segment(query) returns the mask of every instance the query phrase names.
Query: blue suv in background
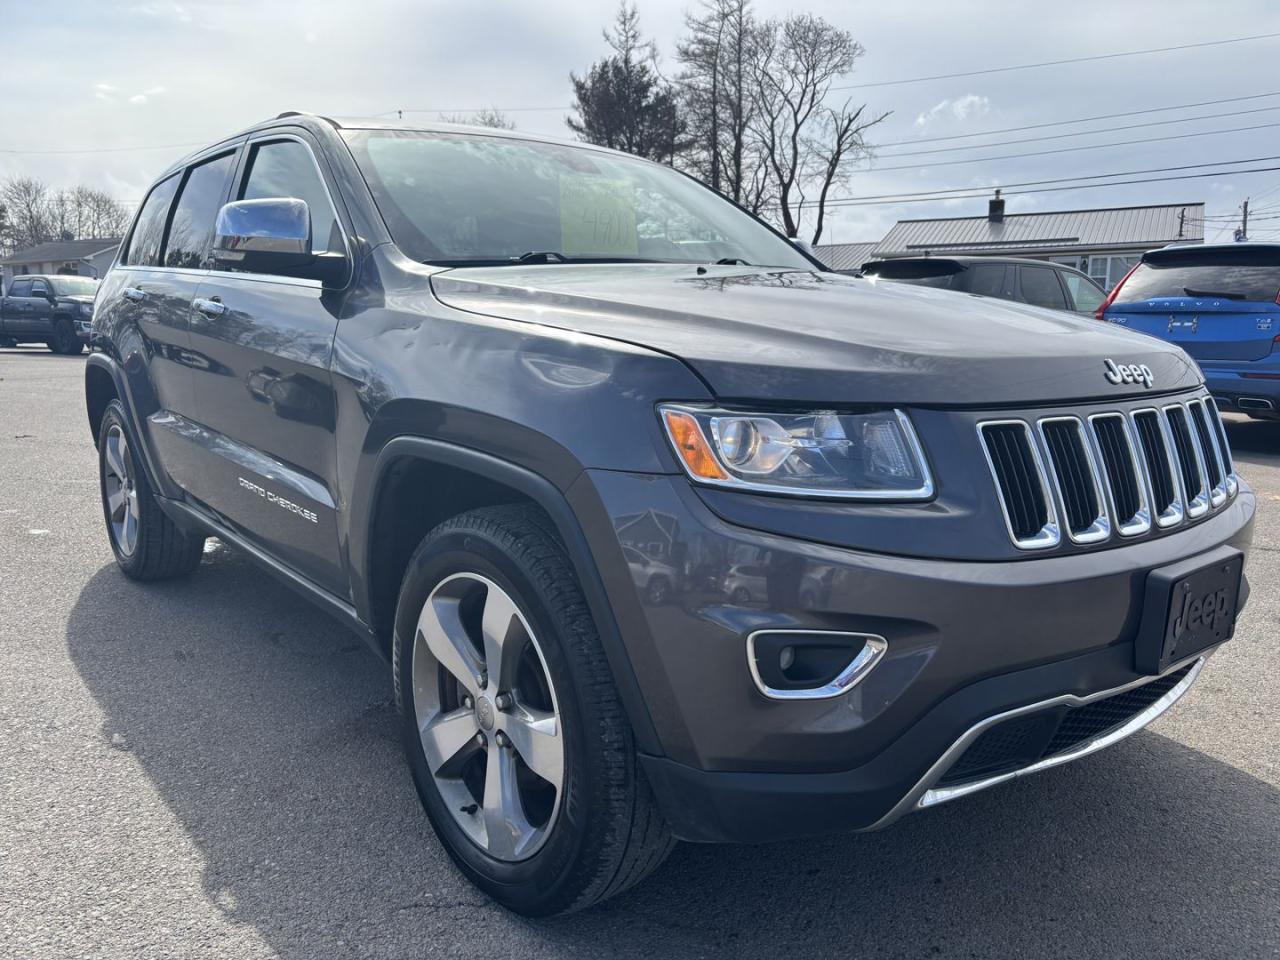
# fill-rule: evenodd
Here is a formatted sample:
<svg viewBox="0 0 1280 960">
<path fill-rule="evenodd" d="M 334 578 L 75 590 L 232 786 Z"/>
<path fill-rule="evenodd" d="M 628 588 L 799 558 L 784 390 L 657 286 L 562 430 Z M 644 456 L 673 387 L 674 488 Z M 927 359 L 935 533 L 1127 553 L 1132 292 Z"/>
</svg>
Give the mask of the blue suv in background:
<svg viewBox="0 0 1280 960">
<path fill-rule="evenodd" d="M 1238 411 L 1260 419 L 1280 419 L 1280 244 L 1246 243 L 1178 246 L 1149 251 L 1114 289 L 1097 313 L 1099 318 L 1179 344 L 1200 365 L 1209 388 L 1221 409 Z"/>
</svg>

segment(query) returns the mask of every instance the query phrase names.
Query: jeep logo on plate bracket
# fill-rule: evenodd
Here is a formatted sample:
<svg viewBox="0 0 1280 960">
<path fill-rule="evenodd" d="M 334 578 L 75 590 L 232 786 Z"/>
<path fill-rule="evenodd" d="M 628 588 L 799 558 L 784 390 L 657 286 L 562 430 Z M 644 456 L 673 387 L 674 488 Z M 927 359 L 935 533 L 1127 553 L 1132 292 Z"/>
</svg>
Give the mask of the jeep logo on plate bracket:
<svg viewBox="0 0 1280 960">
<path fill-rule="evenodd" d="M 1107 357 L 1104 361 L 1106 379 L 1110 382 L 1117 385 L 1124 384 L 1141 383 L 1147 388 L 1153 387 L 1154 381 L 1153 373 L 1146 364 L 1119 364 Z"/>
</svg>

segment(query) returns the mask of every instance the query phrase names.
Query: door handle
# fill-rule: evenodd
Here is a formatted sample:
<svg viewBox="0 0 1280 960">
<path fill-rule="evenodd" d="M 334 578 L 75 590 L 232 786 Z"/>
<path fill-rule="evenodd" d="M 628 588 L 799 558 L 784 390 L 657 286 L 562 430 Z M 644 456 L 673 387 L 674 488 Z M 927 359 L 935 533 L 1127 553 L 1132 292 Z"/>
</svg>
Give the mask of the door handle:
<svg viewBox="0 0 1280 960">
<path fill-rule="evenodd" d="M 207 317 L 214 318 L 221 316 L 225 311 L 225 307 L 219 298 L 215 297 L 209 299 L 201 298 L 196 298 L 193 302 L 194 307 L 200 312 Z"/>
<path fill-rule="evenodd" d="M 133 302 L 140 302 L 146 299 L 146 293 L 142 289 L 133 287 L 126 287 L 122 292 L 126 299 Z"/>
</svg>

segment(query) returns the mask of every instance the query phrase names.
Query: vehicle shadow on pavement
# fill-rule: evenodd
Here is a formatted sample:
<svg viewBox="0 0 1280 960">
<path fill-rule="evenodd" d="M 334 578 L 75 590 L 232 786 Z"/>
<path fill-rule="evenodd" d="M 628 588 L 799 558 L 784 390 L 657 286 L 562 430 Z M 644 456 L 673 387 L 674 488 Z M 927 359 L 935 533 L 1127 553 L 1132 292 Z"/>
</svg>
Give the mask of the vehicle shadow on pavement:
<svg viewBox="0 0 1280 960">
<path fill-rule="evenodd" d="M 681 845 L 667 864 L 640 887 L 589 912 L 548 921 L 530 922 L 495 907 L 458 875 L 432 834 L 401 761 L 388 670 L 353 635 L 274 582 L 236 552 L 218 547 L 189 581 L 140 587 L 106 565 L 85 584 L 70 616 L 67 639 L 73 663 L 104 713 L 103 744 L 130 751 L 203 855 L 204 893 L 232 923 L 251 925 L 282 958 L 471 956 L 612 957 L 848 955 L 903 956 L 1257 956 L 1280 944 L 1274 892 L 1280 880 L 1280 790 L 1155 732 L 1142 733 L 1102 755 L 904 821 L 884 832 L 750 848 Z"/>
</svg>

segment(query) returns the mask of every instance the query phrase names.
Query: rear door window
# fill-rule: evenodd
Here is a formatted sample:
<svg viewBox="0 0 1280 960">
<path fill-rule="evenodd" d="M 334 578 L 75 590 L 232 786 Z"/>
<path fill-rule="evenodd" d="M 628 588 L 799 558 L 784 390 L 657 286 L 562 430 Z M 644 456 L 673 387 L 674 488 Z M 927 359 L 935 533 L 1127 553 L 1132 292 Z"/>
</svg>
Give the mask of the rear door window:
<svg viewBox="0 0 1280 960">
<path fill-rule="evenodd" d="M 1022 298 L 1029 304 L 1052 309 L 1067 310 L 1067 302 L 1056 271 L 1049 267 L 1023 266 L 1019 267 Z"/>
<path fill-rule="evenodd" d="M 1006 266 L 1002 264 L 970 264 L 965 276 L 965 289 L 972 294 L 1000 298 L 1007 298 L 1006 285 Z"/>
<path fill-rule="evenodd" d="M 176 204 L 165 248 L 164 265 L 169 267 L 206 268 L 217 214 L 226 196 L 235 154 L 229 153 L 190 168 Z"/>
<path fill-rule="evenodd" d="M 150 266 L 160 266 L 161 249 L 170 206 L 178 187 L 179 177 L 174 175 L 156 185 L 145 201 L 134 228 L 125 262 L 127 265 Z"/>
<path fill-rule="evenodd" d="M 10 297 L 21 298 L 31 297 L 31 291 L 32 281 L 29 279 L 15 279 L 12 283 L 8 294 Z"/>
<path fill-rule="evenodd" d="M 1156 260 L 1142 262 L 1118 290 L 1114 303 L 1130 303 L 1165 297 L 1200 297 L 1255 302 L 1275 302 L 1280 294 L 1280 251 L 1267 253 L 1242 251 L 1234 256 L 1215 256 L 1218 262 L 1195 262 L 1190 258 L 1179 258 L 1164 262 Z"/>
</svg>

